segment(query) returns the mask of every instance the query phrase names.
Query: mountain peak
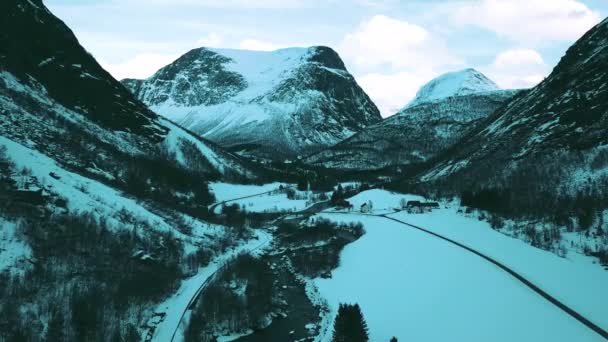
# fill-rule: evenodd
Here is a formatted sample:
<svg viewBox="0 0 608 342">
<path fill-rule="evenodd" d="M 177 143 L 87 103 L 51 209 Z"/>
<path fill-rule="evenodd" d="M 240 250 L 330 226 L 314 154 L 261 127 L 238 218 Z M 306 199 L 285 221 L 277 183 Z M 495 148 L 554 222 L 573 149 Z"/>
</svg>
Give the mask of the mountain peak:
<svg viewBox="0 0 608 342">
<path fill-rule="evenodd" d="M 475 69 L 471 68 L 467 68 L 459 71 L 449 72 L 435 78 L 423 86 L 418 92 L 415 98 L 405 107 L 408 108 L 423 103 L 438 100 L 449 97 L 467 95 L 483 92 L 498 90 L 500 89 L 496 84 L 484 75 Z"/>
<path fill-rule="evenodd" d="M 279 159 L 290 158 L 333 145 L 381 119 L 377 108 L 348 72 L 338 53 L 329 47 L 314 46 L 306 48 L 289 48 L 269 51 L 205 48 L 194 49 L 158 71 L 150 78 L 143 80 L 123 80 L 123 84 L 145 103 L 158 113 L 225 147 L 243 154 Z"/>
</svg>

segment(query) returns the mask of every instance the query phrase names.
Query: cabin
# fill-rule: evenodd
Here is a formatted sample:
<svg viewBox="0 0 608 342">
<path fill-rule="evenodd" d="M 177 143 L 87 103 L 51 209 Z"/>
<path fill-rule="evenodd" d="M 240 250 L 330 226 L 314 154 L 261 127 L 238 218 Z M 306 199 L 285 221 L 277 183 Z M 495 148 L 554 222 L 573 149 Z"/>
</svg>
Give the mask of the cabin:
<svg viewBox="0 0 608 342">
<path fill-rule="evenodd" d="M 406 206 L 408 209 L 411 208 L 418 208 L 422 207 L 422 203 L 419 201 L 408 201 Z"/>
<path fill-rule="evenodd" d="M 431 210 L 436 209 L 440 208 L 440 206 L 438 202 L 428 202 L 412 201 L 408 201 L 406 207 L 409 213 L 422 213 L 428 211 L 433 211 Z"/>
<path fill-rule="evenodd" d="M 369 204 L 367 203 L 365 203 L 361 205 L 360 209 L 361 213 L 369 213 L 371 210 L 371 208 Z"/>
<path fill-rule="evenodd" d="M 439 203 L 437 202 L 424 202 L 426 203 L 422 203 L 422 206 L 430 210 L 435 209 L 439 209 L 440 207 Z"/>
</svg>

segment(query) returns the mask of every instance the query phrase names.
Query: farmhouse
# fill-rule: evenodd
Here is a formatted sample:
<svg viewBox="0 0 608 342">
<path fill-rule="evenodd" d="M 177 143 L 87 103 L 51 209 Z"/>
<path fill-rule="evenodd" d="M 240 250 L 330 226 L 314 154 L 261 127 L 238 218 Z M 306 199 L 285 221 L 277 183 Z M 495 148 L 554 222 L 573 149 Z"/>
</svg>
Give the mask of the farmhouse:
<svg viewBox="0 0 608 342">
<path fill-rule="evenodd" d="M 420 204 L 423 206 L 421 207 L 427 208 L 431 210 L 440 208 L 440 206 L 438 202 L 427 202 Z"/>
<path fill-rule="evenodd" d="M 363 213 L 369 213 L 371 211 L 371 207 L 370 206 L 368 203 L 363 203 L 360 208 L 360 211 Z"/>
<path fill-rule="evenodd" d="M 428 202 L 412 201 L 408 201 L 406 207 L 407 211 L 411 213 L 422 213 L 426 211 L 431 211 L 431 210 L 440 208 L 439 203 L 437 202 Z"/>
</svg>

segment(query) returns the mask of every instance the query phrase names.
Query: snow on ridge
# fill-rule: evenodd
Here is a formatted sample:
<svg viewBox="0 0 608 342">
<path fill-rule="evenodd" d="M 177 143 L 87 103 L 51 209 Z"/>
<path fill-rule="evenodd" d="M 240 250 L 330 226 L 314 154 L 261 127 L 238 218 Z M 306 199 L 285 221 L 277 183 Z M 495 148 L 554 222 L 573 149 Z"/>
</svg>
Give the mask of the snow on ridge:
<svg viewBox="0 0 608 342">
<path fill-rule="evenodd" d="M 492 91 L 501 90 L 496 84 L 481 73 L 474 69 L 469 68 L 463 70 L 446 73 L 432 80 L 420 88 L 416 96 L 404 109 L 423 103 L 446 98 L 453 96 L 459 96 Z"/>
<path fill-rule="evenodd" d="M 286 78 L 303 63 L 311 50 L 307 48 L 289 48 L 272 51 L 258 51 L 227 49 L 208 49 L 231 60 L 232 61 L 224 65 L 227 70 L 240 74 L 246 80 L 248 87 L 244 90 L 235 96 L 235 100 L 242 99 L 250 99 L 271 92 L 273 89 L 281 80 Z"/>
</svg>

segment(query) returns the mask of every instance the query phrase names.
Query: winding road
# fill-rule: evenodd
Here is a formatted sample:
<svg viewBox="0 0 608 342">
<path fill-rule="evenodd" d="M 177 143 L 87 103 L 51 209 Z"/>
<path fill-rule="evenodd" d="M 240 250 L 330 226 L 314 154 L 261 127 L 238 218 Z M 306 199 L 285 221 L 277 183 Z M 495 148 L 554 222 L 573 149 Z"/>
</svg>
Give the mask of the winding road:
<svg viewBox="0 0 608 342">
<path fill-rule="evenodd" d="M 170 305 L 166 305 L 163 318 L 149 335 L 146 341 L 171 342 L 178 340 L 179 332 L 180 328 L 183 324 L 184 318 L 202 292 L 218 273 L 221 270 L 220 265 L 222 262 L 239 253 L 246 252 L 250 253 L 265 248 L 272 240 L 269 234 L 262 230 L 256 230 L 263 235 L 260 243 L 252 246 L 248 244 L 216 259 L 210 266 L 206 267 L 202 272 L 186 281 L 170 301 Z M 266 228 L 275 225 L 280 221 L 292 216 L 310 216 L 327 208 L 329 201 L 314 203 L 309 207 L 297 212 L 284 215 L 269 223 Z M 213 211 L 217 206 L 234 201 L 266 195 L 274 192 L 280 189 L 269 191 L 223 201 L 210 205 L 208 210 Z M 181 300 L 175 300 L 178 296 Z"/>
<path fill-rule="evenodd" d="M 202 269 L 197 275 L 183 281 L 178 291 L 157 308 L 157 315 L 160 319 L 147 335 L 144 341 L 154 341 L 163 342 L 179 340 L 178 333 L 184 321 L 185 316 L 205 288 L 218 273 L 221 269 L 223 263 L 241 253 L 246 252 L 250 253 L 265 248 L 272 240 L 269 234 L 261 230 L 256 230 L 259 239 L 254 239 L 218 257 L 206 267 Z"/>
</svg>

